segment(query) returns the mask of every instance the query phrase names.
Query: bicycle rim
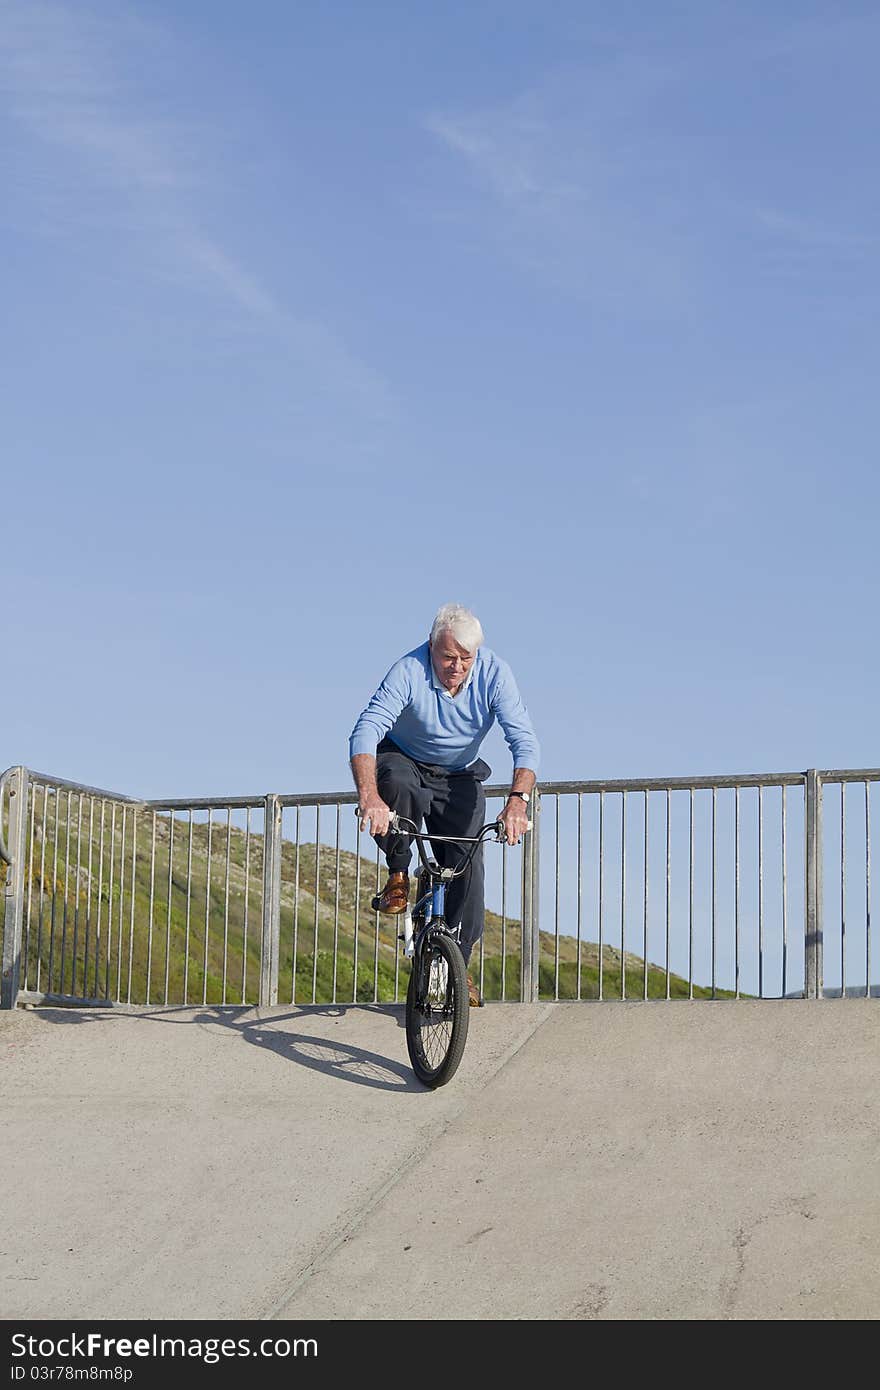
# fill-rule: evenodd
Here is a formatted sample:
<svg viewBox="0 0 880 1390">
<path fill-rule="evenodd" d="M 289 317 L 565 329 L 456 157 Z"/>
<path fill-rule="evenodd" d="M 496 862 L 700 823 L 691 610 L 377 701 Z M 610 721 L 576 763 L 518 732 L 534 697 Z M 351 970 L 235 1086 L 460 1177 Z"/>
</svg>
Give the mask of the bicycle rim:
<svg viewBox="0 0 880 1390">
<path fill-rule="evenodd" d="M 456 1071 L 464 1051 L 469 1021 L 469 1004 L 465 963 L 457 946 L 449 937 L 437 934 L 429 939 L 411 973 L 406 1002 L 406 1036 L 410 1060 L 418 1079 L 431 1088 L 439 1087 L 449 1081 Z"/>
</svg>

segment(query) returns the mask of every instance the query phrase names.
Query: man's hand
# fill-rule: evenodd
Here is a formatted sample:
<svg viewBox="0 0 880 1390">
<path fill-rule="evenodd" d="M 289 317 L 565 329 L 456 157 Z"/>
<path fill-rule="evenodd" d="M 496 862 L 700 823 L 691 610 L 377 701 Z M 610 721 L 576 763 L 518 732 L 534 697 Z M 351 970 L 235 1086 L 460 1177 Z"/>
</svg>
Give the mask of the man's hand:
<svg viewBox="0 0 880 1390">
<path fill-rule="evenodd" d="M 513 845 L 517 845 L 528 828 L 528 806 L 518 797 L 509 800 L 499 818 L 504 825 L 507 842 Z"/>
<path fill-rule="evenodd" d="M 358 808 L 359 824 L 362 831 L 371 826 L 371 835 L 380 836 L 388 833 L 392 811 L 379 795 L 376 778 L 376 760 L 373 755 L 357 754 L 351 758 L 351 766 L 358 794 Z"/>
<path fill-rule="evenodd" d="M 381 798 L 377 791 L 373 793 L 361 794 L 359 798 L 359 805 L 358 809 L 360 829 L 364 830 L 371 826 L 370 832 L 373 836 L 384 835 L 388 833 L 392 811 Z"/>
</svg>

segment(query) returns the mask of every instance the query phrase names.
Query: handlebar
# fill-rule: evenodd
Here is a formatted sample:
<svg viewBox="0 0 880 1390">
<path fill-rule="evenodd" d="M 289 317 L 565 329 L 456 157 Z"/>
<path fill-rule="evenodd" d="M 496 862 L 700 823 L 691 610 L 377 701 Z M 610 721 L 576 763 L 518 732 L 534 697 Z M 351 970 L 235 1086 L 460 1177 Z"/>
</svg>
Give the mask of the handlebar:
<svg viewBox="0 0 880 1390">
<path fill-rule="evenodd" d="M 458 843 L 480 843 L 488 830 L 495 830 L 498 842 L 506 844 L 507 840 L 502 819 L 499 817 L 483 826 L 475 837 L 451 836 L 445 836 L 418 831 L 414 823 L 392 810 L 390 817 L 390 829 L 404 829 L 405 833 L 414 839 Z M 527 820 L 527 830 L 532 828 L 532 820 Z"/>
<path fill-rule="evenodd" d="M 500 817 L 483 825 L 475 837 L 453 836 L 444 836 L 420 831 L 415 823 L 391 810 L 389 824 L 389 830 L 399 830 L 415 841 L 418 853 L 423 867 L 430 870 L 430 866 L 424 851 L 424 842 L 439 842 L 472 846 L 457 868 L 449 871 L 452 877 L 457 877 L 465 872 L 475 854 L 478 847 L 490 832 L 495 832 L 496 843 L 507 844 L 507 838 L 503 821 Z M 533 826 L 532 820 L 527 820 L 526 829 L 531 830 Z M 354 808 L 357 816 L 361 815 L 360 806 Z"/>
</svg>

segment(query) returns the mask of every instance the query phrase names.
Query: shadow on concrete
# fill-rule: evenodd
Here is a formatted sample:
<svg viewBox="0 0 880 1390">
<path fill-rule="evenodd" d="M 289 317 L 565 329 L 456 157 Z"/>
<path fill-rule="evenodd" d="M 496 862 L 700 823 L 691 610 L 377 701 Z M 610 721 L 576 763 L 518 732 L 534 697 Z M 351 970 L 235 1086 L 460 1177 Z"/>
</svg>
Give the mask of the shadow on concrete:
<svg viewBox="0 0 880 1390">
<path fill-rule="evenodd" d="M 409 1065 L 376 1053 L 344 1043 L 329 1034 L 287 1031 L 291 1022 L 325 1018 L 339 1020 L 354 1008 L 360 1014 L 380 1015 L 393 1019 L 401 1030 L 405 1026 L 403 1005 L 323 1005 L 292 1007 L 289 1012 L 261 1012 L 250 1006 L 201 1006 L 195 1005 L 142 1009 L 116 1008 L 104 1010 L 85 1007 L 64 1008 L 42 1007 L 32 1011 L 42 1019 L 55 1025 L 81 1025 L 93 1022 L 143 1022 L 225 1030 L 249 1044 L 310 1069 L 353 1084 L 397 1092 L 406 1091 L 424 1093 L 426 1088 L 416 1080 Z"/>
</svg>

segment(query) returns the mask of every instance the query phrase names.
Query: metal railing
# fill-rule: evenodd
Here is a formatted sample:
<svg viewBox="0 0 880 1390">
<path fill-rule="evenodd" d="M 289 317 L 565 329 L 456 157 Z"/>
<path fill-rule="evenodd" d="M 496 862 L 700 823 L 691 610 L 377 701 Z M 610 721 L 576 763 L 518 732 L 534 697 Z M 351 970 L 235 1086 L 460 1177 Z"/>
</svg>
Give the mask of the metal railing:
<svg viewBox="0 0 880 1390">
<path fill-rule="evenodd" d="M 871 811 L 880 769 L 763 775 L 543 783 L 533 799 L 533 826 L 520 848 L 486 846 L 487 928 L 471 963 L 487 1000 L 771 998 L 880 994 L 871 920 Z M 409 967 L 397 940 L 398 922 L 371 909 L 384 869 L 374 843 L 357 825 L 354 793 L 143 801 L 15 767 L 0 776 L 0 874 L 4 900 L 2 1007 L 22 1001 L 138 1005 L 383 1003 L 404 999 Z M 487 787 L 489 814 L 501 809 L 507 787 Z"/>
</svg>

